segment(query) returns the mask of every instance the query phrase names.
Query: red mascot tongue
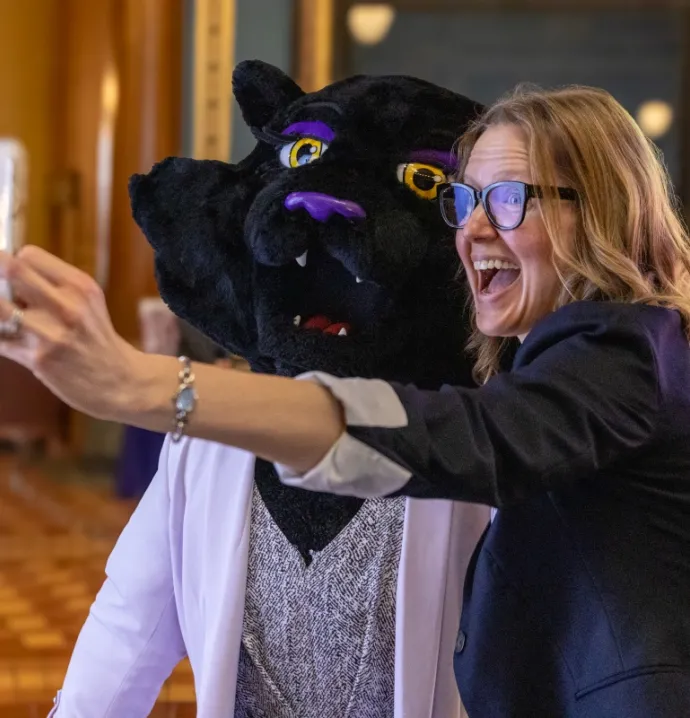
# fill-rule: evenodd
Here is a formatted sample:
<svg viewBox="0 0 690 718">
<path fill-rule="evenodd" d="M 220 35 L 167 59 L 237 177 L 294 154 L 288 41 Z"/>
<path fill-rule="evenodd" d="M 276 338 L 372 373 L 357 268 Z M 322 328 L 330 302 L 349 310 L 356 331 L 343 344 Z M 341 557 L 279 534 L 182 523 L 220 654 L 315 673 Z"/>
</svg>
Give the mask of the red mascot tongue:
<svg viewBox="0 0 690 718">
<path fill-rule="evenodd" d="M 344 330 L 345 334 L 349 334 L 351 328 L 348 323 L 339 322 L 335 322 L 323 315 L 317 315 L 307 320 L 302 326 L 306 329 L 316 329 L 328 334 L 333 334 L 338 335 Z"/>
</svg>

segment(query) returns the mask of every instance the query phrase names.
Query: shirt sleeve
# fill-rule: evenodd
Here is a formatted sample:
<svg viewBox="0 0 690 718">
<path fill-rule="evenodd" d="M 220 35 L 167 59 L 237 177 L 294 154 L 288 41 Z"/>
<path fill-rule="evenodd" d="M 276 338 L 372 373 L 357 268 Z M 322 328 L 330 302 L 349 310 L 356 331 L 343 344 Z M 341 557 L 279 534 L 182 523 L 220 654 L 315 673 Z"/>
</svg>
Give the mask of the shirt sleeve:
<svg viewBox="0 0 690 718">
<path fill-rule="evenodd" d="M 149 715 L 165 681 L 186 652 L 179 624 L 173 587 L 169 531 L 170 501 L 168 465 L 169 437 L 162 448 L 158 471 L 119 538 L 107 562 L 106 579 L 94 602 L 76 643 L 62 688 L 55 700 L 49 718 L 143 718 Z"/>
<path fill-rule="evenodd" d="M 302 488 L 363 497 L 394 495 L 462 500 L 499 507 L 584 477 L 588 478 L 649 442 L 656 428 L 659 396 L 655 346 L 644 327 L 629 319 L 603 323 L 591 321 L 555 322 L 529 336 L 518 354 L 514 371 L 496 376 L 480 388 L 443 387 L 439 392 L 363 379 L 338 379 L 318 372 L 302 376 L 326 385 L 344 406 L 347 430 L 316 467 L 301 477 L 284 466 L 277 466 L 282 481 Z"/>
</svg>

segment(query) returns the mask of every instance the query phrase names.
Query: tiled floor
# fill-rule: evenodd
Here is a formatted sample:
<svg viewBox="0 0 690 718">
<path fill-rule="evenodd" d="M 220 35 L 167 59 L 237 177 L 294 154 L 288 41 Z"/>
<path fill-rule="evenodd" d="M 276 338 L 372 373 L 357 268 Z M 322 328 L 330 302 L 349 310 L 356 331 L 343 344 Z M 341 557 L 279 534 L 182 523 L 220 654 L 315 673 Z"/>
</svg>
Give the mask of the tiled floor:
<svg viewBox="0 0 690 718">
<path fill-rule="evenodd" d="M 5 718 L 38 718 L 46 715 L 53 697 L 62 680 L 73 645 L 93 599 L 104 578 L 103 571 L 107 555 L 134 507 L 134 503 L 118 501 L 112 497 L 108 480 L 101 476 L 80 473 L 70 467 L 22 465 L 10 454 L 0 454 L 0 717 Z M 187 718 L 195 715 L 193 680 L 187 662 L 179 666 L 163 689 L 154 716 L 161 718 Z"/>
</svg>

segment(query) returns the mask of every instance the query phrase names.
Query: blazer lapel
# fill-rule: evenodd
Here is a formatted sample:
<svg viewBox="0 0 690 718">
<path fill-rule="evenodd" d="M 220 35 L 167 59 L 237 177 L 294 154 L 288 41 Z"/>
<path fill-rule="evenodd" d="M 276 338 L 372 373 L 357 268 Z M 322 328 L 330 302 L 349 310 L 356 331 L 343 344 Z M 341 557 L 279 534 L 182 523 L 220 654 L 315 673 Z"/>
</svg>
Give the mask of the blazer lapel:
<svg viewBox="0 0 690 718">
<path fill-rule="evenodd" d="M 407 499 L 403 544 L 399 569 L 396 620 L 395 718 L 458 718 L 464 714 L 453 671 L 453 653 L 460 617 L 464 576 L 472 553 L 490 518 L 489 507 L 439 500 Z"/>
<path fill-rule="evenodd" d="M 204 581 L 206 596 L 202 610 L 205 619 L 200 627 L 204 634 L 201 679 L 197 688 L 197 709 L 199 718 L 225 718 L 234 705 L 244 615 L 252 504 L 254 456 L 240 451 L 232 453 L 232 462 L 221 462 L 212 469 L 219 474 L 208 511 L 223 514 L 215 517 L 208 516 L 207 527 L 224 527 L 221 535 L 207 537 L 204 543 L 204 551 L 209 553 L 198 558 L 213 569 Z"/>
</svg>

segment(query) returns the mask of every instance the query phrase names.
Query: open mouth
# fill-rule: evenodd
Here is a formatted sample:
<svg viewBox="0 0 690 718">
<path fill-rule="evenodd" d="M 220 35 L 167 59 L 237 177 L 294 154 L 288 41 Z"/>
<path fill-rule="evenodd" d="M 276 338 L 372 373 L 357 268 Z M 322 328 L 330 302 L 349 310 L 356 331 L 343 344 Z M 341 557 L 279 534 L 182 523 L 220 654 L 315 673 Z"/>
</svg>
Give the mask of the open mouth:
<svg viewBox="0 0 690 718">
<path fill-rule="evenodd" d="M 285 319 L 290 322 L 292 330 L 299 333 L 343 339 L 357 337 L 361 339 L 369 335 L 386 315 L 389 299 L 386 292 L 378 283 L 358 276 L 358 272 L 349 270 L 339 261 L 321 247 L 312 247 L 305 253 L 296 258 L 286 275 L 287 283 L 283 288 L 283 300 L 291 307 L 291 312 Z"/>
<path fill-rule="evenodd" d="M 474 268 L 477 273 L 478 281 L 477 287 L 480 294 L 487 295 L 491 295 L 499 293 L 505 290 L 515 283 L 519 277 L 521 271 L 519 267 L 514 263 L 498 259 L 480 260 L 474 262 Z"/>
<path fill-rule="evenodd" d="M 304 317 L 298 314 L 293 318 L 293 325 L 302 330 L 310 330 L 324 334 L 345 337 L 350 335 L 352 331 L 352 327 L 351 323 L 343 321 L 337 321 L 324 314 L 316 314 L 309 317 Z M 308 257 L 308 252 L 305 252 L 296 259 L 297 264 L 304 269 L 307 265 Z M 364 281 L 359 277 L 354 277 L 355 284 L 360 284 Z"/>
<path fill-rule="evenodd" d="M 294 316 L 293 325 L 303 330 L 311 330 L 320 332 L 324 334 L 340 336 L 345 337 L 350 335 L 352 331 L 352 325 L 348 322 L 342 322 L 334 321 L 323 314 L 319 314 L 308 318 L 304 321 L 300 315 Z"/>
</svg>

